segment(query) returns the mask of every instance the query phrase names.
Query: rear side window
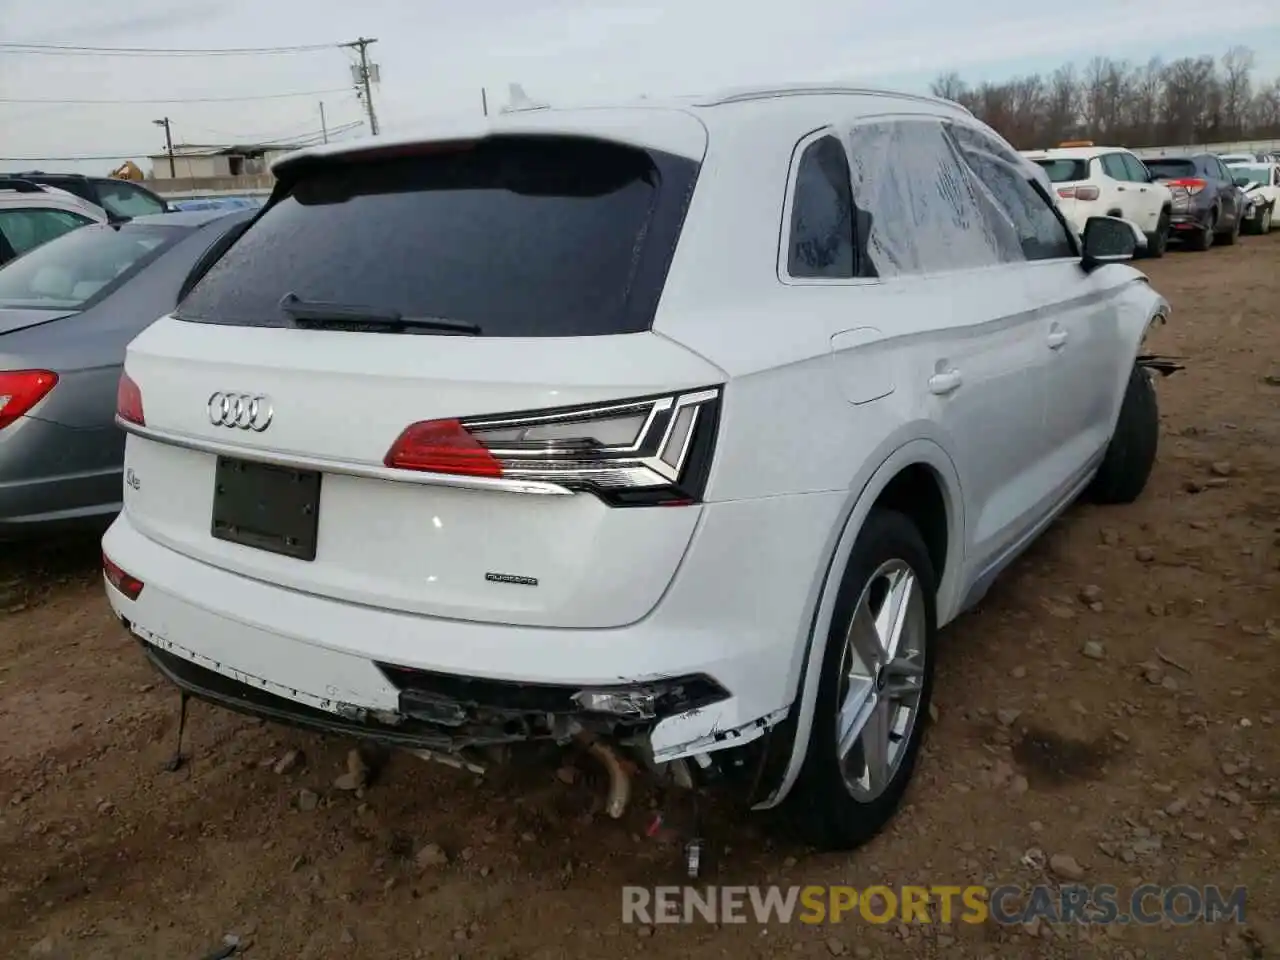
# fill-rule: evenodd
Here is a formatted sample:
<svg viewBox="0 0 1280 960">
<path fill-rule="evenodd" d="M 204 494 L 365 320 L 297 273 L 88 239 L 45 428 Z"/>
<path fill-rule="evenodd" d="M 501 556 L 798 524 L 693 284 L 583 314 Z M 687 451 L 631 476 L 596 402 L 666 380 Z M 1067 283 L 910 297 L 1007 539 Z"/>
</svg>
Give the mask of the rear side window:
<svg viewBox="0 0 1280 960">
<path fill-rule="evenodd" d="M 1008 225 L 984 216 L 978 189 L 959 160 L 940 123 L 933 120 L 864 123 L 853 128 L 850 141 L 855 203 L 861 215 L 860 229 L 868 234 L 867 249 L 877 272 L 881 277 L 983 267 L 1022 259 L 1016 236 Z"/>
<path fill-rule="evenodd" d="M 1140 159 L 1131 154 L 1124 154 L 1123 158 L 1125 166 L 1131 181 L 1143 183 L 1148 181 L 1149 177 L 1149 173 L 1147 169 Z"/>
<path fill-rule="evenodd" d="M 1101 164 L 1106 175 L 1112 179 L 1120 181 L 1128 181 L 1130 178 L 1122 154 L 1109 154 L 1101 157 Z"/>
<path fill-rule="evenodd" d="M 1062 183 L 1086 180 L 1089 176 L 1089 160 L 1056 158 L 1049 160 L 1039 160 L 1035 161 L 1045 172 L 1052 183 Z"/>
<path fill-rule="evenodd" d="M 1068 232 L 1052 205 L 1051 201 L 1040 193 L 1024 173 L 1019 156 L 1009 148 L 978 130 L 956 123 L 951 129 L 962 156 L 997 208 L 1008 218 L 1017 234 L 1026 261 L 1074 257 L 1076 250 Z"/>
<path fill-rule="evenodd" d="M 792 206 L 788 272 L 792 278 L 852 278 L 855 274 L 855 240 L 849 164 L 844 148 L 834 136 L 825 136 L 807 145 L 798 165 Z"/>
<path fill-rule="evenodd" d="M 0 231 L 16 255 L 20 255 L 59 237 L 63 234 L 92 222 L 89 218 L 58 209 L 33 207 L 22 209 L 0 209 Z"/>
<path fill-rule="evenodd" d="M 612 143 L 569 137 L 495 137 L 473 143 L 442 145 L 421 154 L 383 159 L 340 158 L 297 173 L 299 179 L 264 213 L 195 286 L 177 311 L 186 320 L 248 326 L 294 326 L 279 304 L 284 297 L 378 312 L 476 325 L 483 336 L 514 337 L 606 335 L 638 332 L 650 328 L 698 169 L 695 161 Z M 337 328 L 378 330 L 377 324 L 362 323 Z"/>
<path fill-rule="evenodd" d="M 1181 159 L 1154 159 L 1146 162 L 1146 166 L 1156 178 L 1169 180 L 1193 177 L 1197 175 L 1196 167 L 1193 161 Z"/>
</svg>

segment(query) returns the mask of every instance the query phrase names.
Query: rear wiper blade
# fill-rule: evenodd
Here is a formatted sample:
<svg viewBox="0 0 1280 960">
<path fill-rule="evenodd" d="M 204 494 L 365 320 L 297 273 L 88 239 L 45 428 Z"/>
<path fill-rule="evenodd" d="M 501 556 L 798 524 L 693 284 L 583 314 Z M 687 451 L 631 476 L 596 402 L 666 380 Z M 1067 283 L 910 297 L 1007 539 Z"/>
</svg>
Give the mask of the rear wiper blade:
<svg viewBox="0 0 1280 960">
<path fill-rule="evenodd" d="M 398 332 L 411 329 L 449 331 L 461 334 L 479 334 L 483 331 L 479 325 L 471 322 L 443 317 L 406 317 L 399 310 L 337 303 L 303 300 L 290 291 L 279 302 L 280 310 L 295 320 L 309 320 L 340 329 L 355 329 L 378 327 Z"/>
</svg>

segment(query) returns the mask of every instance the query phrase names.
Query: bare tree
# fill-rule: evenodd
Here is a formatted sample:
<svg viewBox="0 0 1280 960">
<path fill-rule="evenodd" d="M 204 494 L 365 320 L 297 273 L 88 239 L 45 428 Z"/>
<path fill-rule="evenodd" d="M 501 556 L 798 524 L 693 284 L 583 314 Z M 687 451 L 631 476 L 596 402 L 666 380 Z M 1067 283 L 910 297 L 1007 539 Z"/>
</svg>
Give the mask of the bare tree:
<svg viewBox="0 0 1280 960">
<path fill-rule="evenodd" d="M 1219 60 L 1211 56 L 1187 57 L 1165 64 L 1156 58 L 1139 67 L 1105 57 L 1094 57 L 1081 69 L 1067 63 L 1051 74 L 1018 77 L 1003 83 L 986 82 L 972 88 L 955 71 L 941 76 L 932 85 L 934 93 L 962 103 L 1020 148 L 1043 147 L 1078 137 L 1138 147 L 1175 143 L 1190 144 L 1240 139 L 1280 138 L 1280 77 L 1255 84 L 1253 51 L 1235 46 Z"/>
<path fill-rule="evenodd" d="M 1222 59 L 1222 103 L 1223 125 L 1228 136 L 1237 137 L 1242 135 L 1246 127 L 1252 92 L 1252 73 L 1255 61 L 1253 52 L 1246 48 L 1237 46 L 1231 48 Z"/>
<path fill-rule="evenodd" d="M 931 85 L 932 92 L 935 96 L 950 100 L 960 102 L 968 91 L 968 86 L 956 72 L 952 71 L 938 77 Z"/>
<path fill-rule="evenodd" d="M 1049 79 L 1045 102 L 1045 136 L 1049 144 L 1060 141 L 1076 134 L 1079 121 L 1079 89 L 1077 75 L 1073 65 L 1068 64 L 1057 69 Z"/>
<path fill-rule="evenodd" d="M 1162 115 L 1162 100 L 1164 92 L 1164 66 L 1158 58 L 1153 58 L 1144 66 L 1136 68 L 1130 78 L 1126 141 L 1135 146 L 1155 145 L 1158 137 L 1157 128 Z"/>
</svg>

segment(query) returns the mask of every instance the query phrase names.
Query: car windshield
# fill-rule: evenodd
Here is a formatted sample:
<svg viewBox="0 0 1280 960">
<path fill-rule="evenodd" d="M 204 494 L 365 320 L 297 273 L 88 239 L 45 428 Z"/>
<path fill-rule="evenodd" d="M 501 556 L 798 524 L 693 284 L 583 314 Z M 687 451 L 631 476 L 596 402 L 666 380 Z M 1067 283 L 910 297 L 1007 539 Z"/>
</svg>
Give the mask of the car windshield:
<svg viewBox="0 0 1280 960">
<path fill-rule="evenodd" d="M 1156 179 L 1176 179 L 1196 176 L 1197 172 L 1194 161 L 1183 159 L 1154 159 L 1145 161 L 1147 167 Z"/>
<path fill-rule="evenodd" d="M 191 227 L 129 223 L 113 225 L 103 224 L 84 227 L 45 244 L 0 268 L 0 306 L 62 310 L 85 309 L 114 290 L 189 232 Z"/>
<path fill-rule="evenodd" d="M 1243 187 L 1250 183 L 1269 184 L 1271 179 L 1271 172 L 1269 167 L 1259 165 L 1233 164 L 1228 167 L 1234 182 Z"/>
<path fill-rule="evenodd" d="M 1083 159 L 1067 158 L 1055 158 L 1034 160 L 1044 170 L 1052 183 L 1060 183 L 1084 180 L 1088 178 L 1088 161 Z"/>
<path fill-rule="evenodd" d="M 108 181 L 98 183 L 98 193 L 103 207 L 113 216 L 128 218 L 165 213 L 165 204 L 144 190 L 129 183 Z"/>
</svg>

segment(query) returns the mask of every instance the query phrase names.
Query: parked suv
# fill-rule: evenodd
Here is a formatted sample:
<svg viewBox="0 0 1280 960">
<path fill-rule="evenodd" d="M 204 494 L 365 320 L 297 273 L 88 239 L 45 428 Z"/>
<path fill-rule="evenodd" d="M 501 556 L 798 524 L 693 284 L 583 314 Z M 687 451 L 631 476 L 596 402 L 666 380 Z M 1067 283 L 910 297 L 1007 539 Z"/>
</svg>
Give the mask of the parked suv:
<svg viewBox="0 0 1280 960">
<path fill-rule="evenodd" d="M 0 177 L 0 266 L 45 243 L 79 227 L 107 220 L 104 212 L 72 195 L 58 189 L 46 187 L 21 179 Z M 0 406 L 0 420 L 4 416 Z"/>
<path fill-rule="evenodd" d="M 39 184 L 55 187 L 73 194 L 103 209 L 111 221 L 116 222 L 136 217 L 168 212 L 169 208 L 165 200 L 150 190 L 134 182 L 107 177 L 96 177 L 78 174 L 31 171 L 11 175 Z"/>
<path fill-rule="evenodd" d="M 608 812 L 620 817 L 628 797 L 620 750 L 686 784 L 717 779 L 757 808 L 794 804 L 796 825 L 824 847 L 850 847 L 872 836 L 895 810 L 916 761 L 931 693 L 937 629 L 980 600 L 994 578 L 1085 490 L 1103 502 L 1130 502 L 1143 490 L 1157 447 L 1156 395 L 1137 354 L 1146 332 L 1170 307 L 1130 265 L 1137 238 L 1127 222 L 1097 217 L 1076 238 L 1019 154 L 959 105 L 931 98 L 857 89 L 793 87 L 616 107 L 510 112 L 434 140 L 384 138 L 309 148 L 278 161 L 273 200 L 178 306 L 131 342 L 120 383 L 117 420 L 128 432 L 123 511 L 103 540 L 108 600 L 154 664 L 184 691 L 250 713 L 486 764 L 476 748 L 587 738 L 615 777 Z"/>
<path fill-rule="evenodd" d="M 1196 154 L 1183 157 L 1148 158 L 1145 163 L 1156 179 L 1165 184 L 1172 193 L 1172 236 L 1184 240 L 1194 250 L 1206 250 L 1216 242 L 1226 245 L 1234 244 L 1240 234 L 1243 221 L 1243 195 L 1229 170 L 1216 155 Z"/>
<path fill-rule="evenodd" d="M 1146 254 L 1154 258 L 1163 256 L 1169 239 L 1173 206 L 1171 192 L 1164 185 L 1154 182 L 1151 173 L 1137 156 L 1122 148 L 1097 146 L 1088 141 L 1080 141 L 1049 150 L 1023 152 L 1024 156 L 1044 169 L 1056 189 L 1063 214 L 1078 232 L 1082 232 L 1089 218 L 1100 215 L 1120 217 L 1135 223 L 1146 236 Z"/>
</svg>

